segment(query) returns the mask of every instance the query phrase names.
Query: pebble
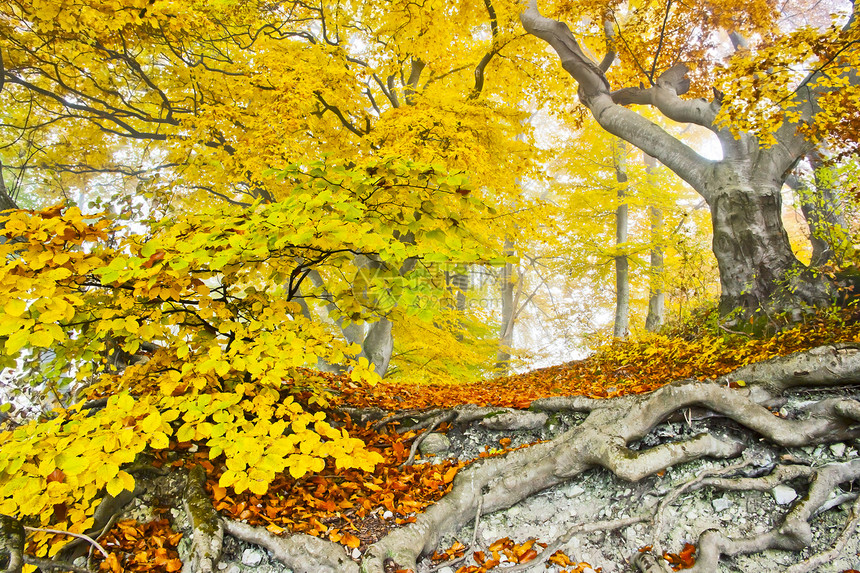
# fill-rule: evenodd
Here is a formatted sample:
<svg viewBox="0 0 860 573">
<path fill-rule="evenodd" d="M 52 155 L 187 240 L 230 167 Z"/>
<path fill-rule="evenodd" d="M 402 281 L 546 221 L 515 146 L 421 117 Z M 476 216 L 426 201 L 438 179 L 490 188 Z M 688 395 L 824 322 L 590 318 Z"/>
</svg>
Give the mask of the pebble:
<svg viewBox="0 0 860 573">
<path fill-rule="evenodd" d="M 358 548 L 354 548 L 352 551 L 351 555 L 353 559 L 358 559 L 361 557 L 361 553 L 359 549 Z"/>
<path fill-rule="evenodd" d="M 382 518 L 385 519 L 391 519 L 394 515 L 392 511 L 388 510 L 387 510 L 382 514 Z"/>
<path fill-rule="evenodd" d="M 242 563 L 245 565 L 254 566 L 260 564 L 263 558 L 263 554 L 259 551 L 255 550 L 251 548 L 247 548 L 243 551 L 242 558 Z"/>
<path fill-rule="evenodd" d="M 443 456 L 447 454 L 451 447 L 451 441 L 446 435 L 438 433 L 431 433 L 426 438 L 419 446 L 419 450 L 422 455 L 432 455 Z"/>
<path fill-rule="evenodd" d="M 578 485 L 574 485 L 564 491 L 564 495 L 569 498 L 572 498 L 580 495 L 585 492 L 585 489 Z"/>
<path fill-rule="evenodd" d="M 840 458 L 845 454 L 846 448 L 846 444 L 839 442 L 841 443 L 835 443 L 830 445 L 830 450 L 833 455 Z"/>
<path fill-rule="evenodd" d="M 714 499 L 711 503 L 715 511 L 720 512 L 724 511 L 729 508 L 735 504 L 730 500 L 724 496 L 719 498 Z"/>
<path fill-rule="evenodd" d="M 781 505 L 785 505 L 789 504 L 797 498 L 797 493 L 793 488 L 781 484 L 776 486 L 772 490 L 772 494 L 777 504 Z"/>
</svg>

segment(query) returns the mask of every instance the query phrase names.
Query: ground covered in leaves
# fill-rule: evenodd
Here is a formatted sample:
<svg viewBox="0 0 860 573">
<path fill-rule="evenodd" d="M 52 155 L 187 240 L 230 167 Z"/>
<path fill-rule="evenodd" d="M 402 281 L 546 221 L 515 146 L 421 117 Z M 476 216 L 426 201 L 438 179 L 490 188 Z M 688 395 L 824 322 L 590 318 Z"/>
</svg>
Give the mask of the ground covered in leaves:
<svg viewBox="0 0 860 573">
<path fill-rule="evenodd" d="M 327 374 L 333 393 L 330 405 L 342 409 L 334 419 L 353 436 L 359 437 L 386 460 L 372 472 L 337 469 L 331 463 L 324 471 L 296 480 L 287 474 L 276 480 L 265 494 L 237 493 L 217 485 L 224 468 L 219 459 L 210 460 L 208 451 L 198 444 L 174 443 L 151 460 L 151 466 L 162 471 L 201 465 L 206 471 L 206 489 L 216 510 L 225 516 L 264 527 L 273 533 L 299 532 L 327 539 L 359 553 L 393 529 L 415 520 L 414 516 L 449 492 L 457 472 L 471 461 L 415 456 L 418 463 L 408 464 L 414 441 L 421 431 L 404 430 L 401 420 L 387 424 L 358 423 L 343 412 L 346 407 L 379 408 L 390 411 L 418 411 L 469 404 L 527 409 L 533 400 L 550 396 L 582 396 L 604 398 L 650 392 L 678 378 L 714 378 L 743 365 L 830 343 L 860 341 L 860 324 L 853 315 L 839 318 L 820 318 L 761 340 L 737 333 L 653 336 L 638 342 L 612 342 L 587 359 L 527 373 L 470 384 L 413 386 L 384 382 L 372 388 Z M 121 518 L 102 539 L 109 558 L 96 558 L 102 570 L 174 572 L 182 568 L 178 548 L 183 534 L 174 530 L 166 509 L 146 522 Z M 471 564 L 462 564 L 465 547 L 459 540 L 437 551 L 433 558 L 458 573 L 480 572 L 533 560 L 543 546 L 539 540 L 500 537 L 471 555 Z M 676 553 L 664 552 L 664 557 L 675 571 L 695 564 L 695 546 L 683 545 Z M 548 562 L 569 573 L 586 571 L 593 566 L 556 550 Z M 511 438 L 501 438 L 497 445 L 474 452 L 474 459 L 503 454 L 512 448 Z M 449 428 L 444 425 L 436 430 L 443 433 Z"/>
</svg>

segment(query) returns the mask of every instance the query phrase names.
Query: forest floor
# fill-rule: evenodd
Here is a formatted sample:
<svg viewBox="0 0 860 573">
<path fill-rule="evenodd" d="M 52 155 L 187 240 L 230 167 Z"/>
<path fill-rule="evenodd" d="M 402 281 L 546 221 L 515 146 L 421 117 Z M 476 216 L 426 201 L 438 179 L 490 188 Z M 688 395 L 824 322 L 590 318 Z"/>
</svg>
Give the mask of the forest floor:
<svg viewBox="0 0 860 573">
<path fill-rule="evenodd" d="M 146 486 L 112 521 L 112 527 L 99 539 L 110 557 L 95 560 L 103 571 L 189 571 L 196 547 L 194 521 L 178 501 L 187 487 L 183 468 L 202 467 L 205 471 L 205 491 L 223 520 L 257 527 L 258 536 L 226 527 L 220 558 L 212 561 L 214 571 L 315 571 L 299 559 L 284 558 L 263 530 L 281 539 L 302 534 L 337 543 L 354 563 L 360 563 L 397 530 L 421 529 L 424 511 L 469 486 L 456 478 L 470 466 L 478 477 L 482 468 L 550 447 L 514 472 L 508 481 L 560 453 L 562 439 L 588 424 L 599 403 L 622 405 L 623 419 L 654 408 L 647 398 L 676 385 L 697 392 L 716 379 L 723 391 L 744 393 L 757 383 L 754 375 L 732 376 L 740 368 L 822 347 L 851 350 L 860 340 L 860 324 L 852 317 L 817 319 L 763 340 L 732 333 L 677 332 L 637 342 L 615 342 L 584 360 L 477 384 L 413 386 L 384 382 L 372 388 L 326 374 L 308 373 L 327 380 L 334 391 L 326 408 L 351 435 L 359 437 L 386 459 L 373 473 L 332 467 L 297 480 L 282 475 L 263 496 L 218 487 L 222 467 L 203 444 L 177 443 L 153 456 L 148 470 L 134 476 Z M 806 440 L 785 439 L 768 429 L 768 420 L 747 423 L 735 410 L 718 411 L 667 395 L 665 413 L 652 414 L 642 435 L 623 439 L 627 458 L 646 460 L 648 452 L 671 453 L 667 459 L 632 472 L 603 451 L 576 471 L 548 479 L 536 473 L 532 485 L 509 485 L 510 500 L 496 501 L 485 484 L 469 514 L 435 529 L 434 552 L 413 548 L 417 560 L 385 558 L 384 572 L 474 573 L 487 571 L 616 572 L 631 570 L 641 555 L 656 556 L 660 564 L 636 564 L 642 572 L 695 568 L 701 535 L 712 528 L 728 539 L 759 540 L 751 552 L 716 542 L 719 571 L 801 571 L 848 572 L 860 569 L 860 539 L 850 528 L 857 525 L 860 455 L 856 424 L 809 431 Z M 860 397 L 860 369 L 823 384 L 786 384 L 765 403 L 768 417 L 782 421 L 805 420 L 821 404 L 856 404 Z M 815 482 L 833 468 L 847 468 L 815 507 L 806 507 Z M 810 530 L 801 534 L 782 526 L 804 510 Z M 702 434 L 732 443 L 730 452 L 712 444 L 699 451 Z M 804 537 L 793 550 L 781 537 Z"/>
</svg>

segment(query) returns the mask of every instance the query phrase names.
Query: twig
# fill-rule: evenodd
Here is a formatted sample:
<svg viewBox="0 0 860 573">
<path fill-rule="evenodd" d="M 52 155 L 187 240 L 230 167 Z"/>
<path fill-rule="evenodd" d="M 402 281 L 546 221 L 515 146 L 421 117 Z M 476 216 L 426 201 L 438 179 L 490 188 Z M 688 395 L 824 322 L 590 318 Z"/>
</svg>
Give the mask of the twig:
<svg viewBox="0 0 860 573">
<path fill-rule="evenodd" d="M 433 420 L 425 432 L 416 437 L 410 449 L 410 453 L 407 459 L 400 466 L 401 468 L 411 465 L 414 461 L 416 453 L 421 443 L 439 426 L 444 422 L 448 422 L 456 418 L 456 413 L 452 411 L 439 416 Z"/>
<path fill-rule="evenodd" d="M 434 573 L 446 567 L 450 567 L 452 568 L 456 565 L 461 563 L 474 554 L 474 548 L 476 548 L 478 527 L 483 505 L 483 497 L 479 498 L 479 499 L 475 517 L 475 523 L 471 543 L 466 549 L 466 552 L 460 557 L 438 564 L 429 570 L 427 573 Z"/>
<path fill-rule="evenodd" d="M 67 531 L 41 528 L 35 528 L 24 526 L 25 530 L 35 532 L 41 532 L 72 536 L 86 541 L 99 550 L 106 560 L 108 557 L 108 553 L 95 539 L 85 534 L 80 534 Z"/>
<path fill-rule="evenodd" d="M 744 332 L 730 329 L 722 324 L 718 323 L 718 327 L 722 330 L 726 332 L 731 334 L 744 336 L 750 338 L 754 338 L 751 334 Z"/>
<path fill-rule="evenodd" d="M 477 540 L 478 528 L 482 510 L 483 502 L 483 496 L 479 497 L 478 505 L 476 511 L 475 520 L 472 538 L 471 542 L 470 547 L 475 547 Z"/>
</svg>

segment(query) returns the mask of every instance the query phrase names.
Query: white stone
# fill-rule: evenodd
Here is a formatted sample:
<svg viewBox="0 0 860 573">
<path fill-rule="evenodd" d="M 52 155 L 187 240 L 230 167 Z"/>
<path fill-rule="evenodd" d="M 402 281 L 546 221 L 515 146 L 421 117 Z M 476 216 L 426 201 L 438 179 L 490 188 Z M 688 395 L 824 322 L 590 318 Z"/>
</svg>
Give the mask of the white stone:
<svg viewBox="0 0 860 573">
<path fill-rule="evenodd" d="M 241 573 L 241 569 L 238 565 L 234 564 L 230 565 L 226 572 L 227 573 Z"/>
<path fill-rule="evenodd" d="M 566 497 L 571 498 L 580 495 L 586 490 L 578 485 L 574 485 L 566 490 L 564 493 Z"/>
<path fill-rule="evenodd" d="M 252 566 L 258 565 L 263 560 L 263 554 L 259 551 L 250 548 L 246 548 L 243 552 L 242 557 L 242 564 Z"/>
<path fill-rule="evenodd" d="M 391 519 L 394 515 L 392 511 L 387 510 L 387 511 L 384 512 L 382 516 L 383 519 Z"/>
<path fill-rule="evenodd" d="M 729 508 L 735 504 L 730 500 L 724 496 L 719 498 L 714 499 L 711 503 L 715 511 L 720 512 L 724 511 Z"/>
<path fill-rule="evenodd" d="M 834 456 L 841 458 L 845 453 L 846 449 L 846 444 L 839 442 L 841 443 L 835 443 L 830 445 L 830 450 Z"/>
<path fill-rule="evenodd" d="M 781 484 L 776 486 L 772 490 L 772 494 L 777 504 L 781 505 L 785 505 L 789 504 L 797 498 L 797 493 L 793 488 Z"/>
<path fill-rule="evenodd" d="M 358 548 L 354 548 L 352 551 L 351 555 L 353 559 L 358 559 L 361 557 L 361 553 L 359 549 Z"/>
<path fill-rule="evenodd" d="M 438 570 L 438 573 L 455 573 L 453 568 L 447 566 Z"/>
</svg>

